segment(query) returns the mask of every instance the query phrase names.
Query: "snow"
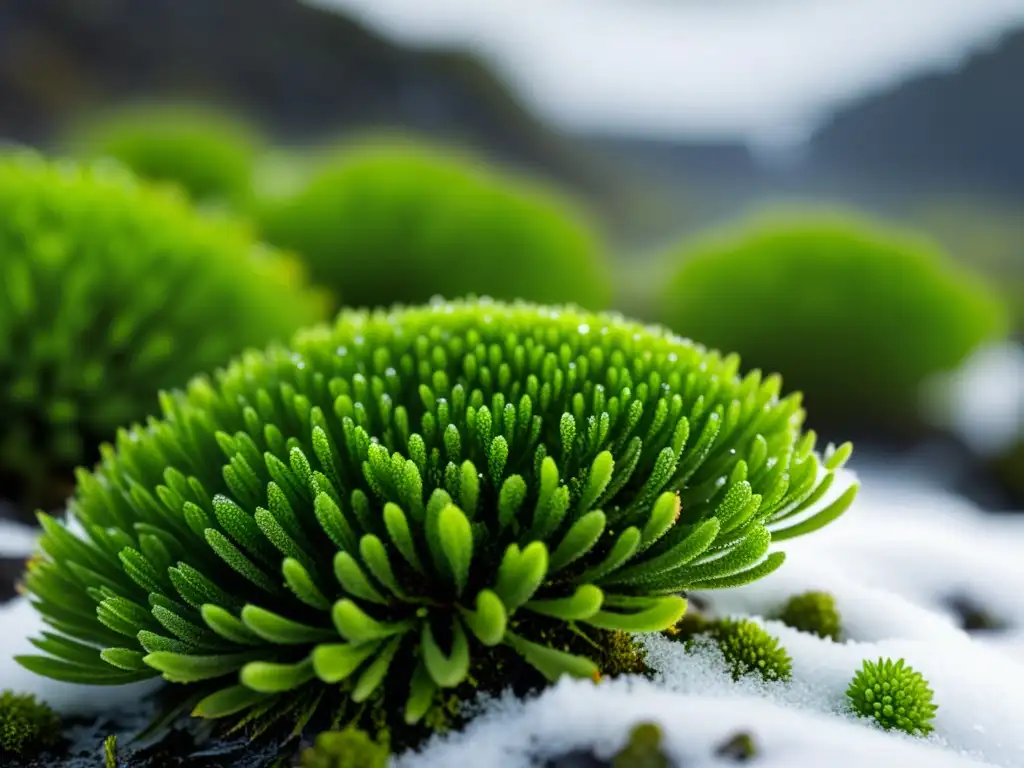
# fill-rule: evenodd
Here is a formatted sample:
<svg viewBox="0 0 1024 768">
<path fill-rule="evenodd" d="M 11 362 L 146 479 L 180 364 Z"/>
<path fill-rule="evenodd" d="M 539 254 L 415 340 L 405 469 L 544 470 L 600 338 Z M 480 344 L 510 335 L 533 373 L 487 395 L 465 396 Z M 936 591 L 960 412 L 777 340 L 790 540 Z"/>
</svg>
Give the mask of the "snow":
<svg viewBox="0 0 1024 768">
<path fill-rule="evenodd" d="M 34 551 L 38 533 L 38 529 L 1 519 L 4 511 L 0 508 L 0 556 L 9 558 L 27 556 Z"/>
<path fill-rule="evenodd" d="M 429 768 L 462 764 L 522 768 L 579 748 L 607 758 L 624 743 L 632 727 L 644 720 L 661 724 L 666 752 L 686 768 L 730 764 L 715 753 L 718 746 L 740 730 L 753 734 L 760 767 L 810 768 L 820 766 L 990 766 L 1024 768 L 1024 598 L 1019 587 L 1024 581 L 1024 517 L 986 514 L 924 481 L 904 465 L 861 465 L 862 493 L 855 506 L 833 525 L 807 537 L 784 543 L 788 562 L 772 576 L 742 588 L 696 594 L 695 598 L 717 615 L 750 616 L 778 638 L 793 658 L 793 680 L 768 683 L 752 676 L 733 682 L 718 651 L 710 645 L 692 651 L 657 634 L 643 638 L 656 679 L 619 679 L 600 682 L 565 680 L 526 702 L 506 697 L 478 703 L 479 712 L 462 732 L 437 737 L 420 750 L 394 759 L 398 768 Z M 930 682 L 938 708 L 934 733 L 927 738 L 885 732 L 846 711 L 845 688 L 864 660 L 903 658 Z M 26 638 L 41 631 L 39 618 L 23 598 L 0 608 L 0 686 L 35 692 L 65 712 L 84 713 L 131 702 L 151 684 L 112 689 L 65 685 L 38 678 L 12 663 L 11 655 L 33 651 Z M 790 629 L 771 618 L 790 595 L 810 590 L 830 591 L 843 618 L 844 642 L 836 643 Z M 959 628 L 959 618 L 949 602 L 954 596 L 968 601 L 1006 623 L 1007 631 L 969 634 Z"/>
<path fill-rule="evenodd" d="M 996 455 L 1012 447 L 1017 440 L 1024 439 L 1024 346 L 1014 342 L 1004 342 L 983 347 L 977 351 L 954 372 L 934 376 L 925 386 L 925 405 L 933 421 L 959 435 L 970 448 L 981 455 Z"/>
<path fill-rule="evenodd" d="M 567 680 L 528 702 L 501 700 L 487 703 L 463 733 L 435 739 L 422 750 L 397 760 L 399 768 L 430 768 L 467 763 L 523 768 L 577 748 L 607 757 L 623 744 L 635 723 L 649 720 L 662 726 L 667 754 L 687 767 L 730 764 L 714 750 L 736 731 L 750 731 L 759 747 L 757 765 L 808 768 L 820 766 L 992 766 L 1024 768 L 1024 596 L 1018 586 L 1024 582 L 1024 517 L 987 515 L 962 500 L 926 484 L 904 465 L 861 467 L 862 494 L 852 509 L 836 523 L 810 536 L 784 543 L 788 561 L 776 574 L 743 588 L 694 595 L 715 614 L 752 617 L 778 638 L 793 658 L 793 681 L 768 683 L 755 676 L 733 682 L 717 649 L 708 645 L 690 653 L 680 644 L 656 635 L 644 638 L 656 680 L 614 680 L 598 684 Z M 939 707 L 928 739 L 885 732 L 845 711 L 845 689 L 864 660 L 903 658 L 929 682 Z M 831 592 L 843 619 L 844 635 L 841 644 L 796 631 L 770 618 L 791 595 L 811 590 Z M 965 598 L 1010 625 L 1006 633 L 967 634 L 947 602 L 953 597 Z"/>
</svg>

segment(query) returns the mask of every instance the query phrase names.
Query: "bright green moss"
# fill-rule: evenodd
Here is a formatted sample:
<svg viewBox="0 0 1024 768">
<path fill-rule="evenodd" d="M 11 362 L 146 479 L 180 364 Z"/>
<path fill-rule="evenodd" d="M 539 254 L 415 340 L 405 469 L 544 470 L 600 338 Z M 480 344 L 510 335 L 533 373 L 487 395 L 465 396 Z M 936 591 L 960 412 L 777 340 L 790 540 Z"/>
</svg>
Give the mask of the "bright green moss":
<svg viewBox="0 0 1024 768">
<path fill-rule="evenodd" d="M 74 138 L 73 147 L 82 155 L 92 158 L 114 158 L 140 177 L 155 182 L 174 184 L 180 187 L 195 201 L 241 204 L 250 196 L 254 164 L 262 142 L 254 128 L 231 114 L 205 107 L 180 105 L 147 105 L 117 110 L 85 125 Z"/>
<path fill-rule="evenodd" d="M 216 375 L 162 398 L 164 418 L 121 434 L 94 474 L 82 473 L 69 511 L 85 532 L 77 535 L 44 514 L 43 556 L 31 567 L 25 586 L 66 637 L 36 641 L 44 655 L 20 657 L 21 664 L 43 675 L 78 682 L 117 684 L 158 676 L 205 694 L 195 714 L 217 718 L 285 708 L 297 718 L 337 694 L 350 704 L 342 724 L 367 707 L 408 723 L 449 723 L 463 690 L 498 690 L 523 678 L 523 667 L 541 680 L 641 670 L 621 634 L 663 630 L 679 621 L 685 607 L 681 591 L 738 586 L 771 573 L 784 559 L 769 543 L 816 530 L 846 509 L 856 488 L 823 505 L 819 493 L 849 453 L 849 446 L 817 455 L 796 395 L 780 399 L 778 377 L 737 376 L 739 361 L 617 316 L 524 304 L 455 302 L 383 312 L 343 312 L 334 325 L 299 333 L 289 347 L 247 354 Z"/>
<path fill-rule="evenodd" d="M 714 623 L 709 633 L 722 652 L 735 680 L 754 672 L 769 681 L 786 681 L 790 679 L 792 660 L 785 649 L 779 644 L 779 640 L 755 622 L 745 619 L 724 619 Z"/>
<path fill-rule="evenodd" d="M 853 712 L 859 716 L 873 719 L 885 730 L 898 729 L 910 734 L 926 735 L 935 729 L 931 723 L 938 707 L 932 703 L 933 693 L 921 674 L 906 665 L 903 659 L 896 661 L 879 658 L 877 663 L 866 661 L 851 682 L 847 691 L 848 704 Z"/>
<path fill-rule="evenodd" d="M 875 426 L 898 432 L 919 425 L 916 400 L 919 386 L 929 374 L 955 367 L 980 343 L 1006 332 L 1008 324 L 1006 308 L 974 276 L 948 262 L 929 242 L 849 216 L 809 215 L 805 217 L 758 220 L 737 231 L 720 234 L 673 254 L 676 271 L 662 292 L 662 318 L 673 330 L 719 348 L 736 350 L 748 365 L 784 371 L 788 382 L 803 391 L 815 418 L 831 427 Z"/>
<path fill-rule="evenodd" d="M 300 270 L 294 262 L 257 245 L 243 228 L 199 216 L 182 199 L 142 187 L 122 172 L 108 168 L 46 162 L 33 154 L 0 154 L 0 412 L 0 496 L 23 501 L 27 508 L 61 500 L 48 496 L 61 484 L 59 475 L 95 458 L 99 442 L 113 438 L 117 428 L 156 410 L 159 388 L 182 385 L 196 372 L 209 371 L 243 349 L 290 336 L 299 327 L 323 316 L 323 302 L 302 288 Z"/>
<path fill-rule="evenodd" d="M 340 731 L 324 732 L 317 737 L 315 745 L 303 751 L 301 758 L 301 768 L 386 768 L 389 755 L 387 748 L 374 742 L 364 731 L 350 728 Z"/>
<path fill-rule="evenodd" d="M 27 758 L 31 757 L 41 750 L 54 745 L 60 739 L 60 720 L 49 706 L 36 700 L 34 696 L 5 690 L 0 695 L 0 756 L 6 754 Z"/>
<path fill-rule="evenodd" d="M 308 262 L 314 279 L 331 290 L 345 306 L 368 307 L 424 302 L 437 294 L 452 299 L 469 294 L 552 303 L 575 303 L 593 310 L 606 307 L 610 296 L 610 281 L 601 244 L 573 203 L 538 184 L 508 176 L 474 158 L 441 149 L 407 143 L 358 144 L 325 159 L 305 185 L 293 193 L 264 200 L 258 216 L 266 240 L 301 254 Z"/>
<path fill-rule="evenodd" d="M 840 639 L 841 621 L 833 596 L 827 593 L 813 591 L 791 597 L 781 611 L 779 618 L 783 623 L 792 628 L 836 641 Z"/>
</svg>

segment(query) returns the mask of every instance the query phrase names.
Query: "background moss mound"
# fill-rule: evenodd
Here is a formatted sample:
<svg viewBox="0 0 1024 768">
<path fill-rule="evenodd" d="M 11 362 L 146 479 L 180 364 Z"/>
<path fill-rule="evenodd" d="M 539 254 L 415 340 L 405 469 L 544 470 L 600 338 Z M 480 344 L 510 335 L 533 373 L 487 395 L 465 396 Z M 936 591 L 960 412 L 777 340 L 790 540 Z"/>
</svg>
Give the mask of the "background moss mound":
<svg viewBox="0 0 1024 768">
<path fill-rule="evenodd" d="M 140 177 L 148 180 L 178 185 L 194 200 L 241 204 L 250 194 L 254 164 L 263 142 L 253 127 L 228 113 L 200 106 L 159 105 L 124 108 L 94 119 L 80 128 L 71 141 L 76 151 L 89 158 L 109 157 L 119 161 Z"/>
<path fill-rule="evenodd" d="M 926 241 L 861 220 L 834 214 L 798 219 L 764 219 L 680 250 L 673 255 L 680 265 L 662 294 L 662 318 L 673 330 L 713 346 L 737 351 L 748 365 L 783 371 L 788 382 L 805 393 L 809 407 L 826 426 L 876 426 L 896 432 L 917 426 L 917 391 L 923 379 L 931 373 L 956 367 L 977 344 L 1006 332 L 1009 323 L 1003 305 L 974 276 L 952 265 Z"/>
<path fill-rule="evenodd" d="M 69 511 L 81 534 L 42 514 L 44 556 L 32 562 L 25 584 L 42 613 L 61 633 L 33 641 L 43 654 L 18 658 L 26 668 L 60 680 L 114 685 L 157 676 L 195 689 L 197 715 L 213 718 L 282 716 L 305 722 L 321 705 L 347 720 L 380 717 L 390 725 L 441 727 L 453 702 L 483 686 L 499 690 L 531 673 L 542 681 L 566 675 L 596 679 L 605 663 L 627 668 L 640 661 L 605 634 L 659 631 L 676 624 L 686 607 L 683 590 L 729 588 L 760 578 L 782 565 L 783 553 L 769 551 L 771 542 L 812 532 L 843 513 L 857 488 L 826 495 L 850 447 L 816 453 L 814 432 L 804 432 L 799 396 L 780 397 L 779 377 L 737 376 L 738 362 L 656 328 L 567 308 L 479 301 L 446 303 L 389 311 L 344 311 L 333 324 L 298 333 L 289 347 L 248 353 L 217 374 L 162 398 L 164 418 L 121 434 L 94 474 L 82 472 Z"/>
<path fill-rule="evenodd" d="M 362 307 L 422 302 L 437 294 L 451 299 L 471 293 L 501 299 L 522 299 L 546 303 L 576 303 L 589 309 L 603 309 L 610 299 L 610 281 L 601 244 L 581 213 L 566 199 L 545 187 L 489 169 L 472 157 L 405 141 L 353 145 L 328 158 L 306 184 L 293 194 L 264 200 L 257 208 L 264 238 L 306 257 L 315 280 L 331 289 L 344 305 Z"/>
<path fill-rule="evenodd" d="M 0 495 L 33 506 L 59 500 L 55 476 L 95 457 L 99 442 L 113 438 L 116 429 L 156 409 L 159 388 L 182 385 L 195 373 L 211 369 L 242 349 L 289 337 L 296 328 L 322 317 L 323 301 L 303 288 L 298 264 L 257 245 L 243 228 L 198 216 L 183 199 L 144 187 L 118 169 L 47 162 L 31 154 L 12 153 L 0 156 L 0 414 Z"/>
</svg>

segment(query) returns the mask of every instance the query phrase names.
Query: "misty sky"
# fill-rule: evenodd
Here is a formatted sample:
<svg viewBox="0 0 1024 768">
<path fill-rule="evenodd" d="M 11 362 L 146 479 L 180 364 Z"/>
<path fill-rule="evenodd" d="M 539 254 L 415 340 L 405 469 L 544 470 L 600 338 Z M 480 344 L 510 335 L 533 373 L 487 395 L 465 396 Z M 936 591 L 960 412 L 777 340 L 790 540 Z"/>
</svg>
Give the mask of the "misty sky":
<svg viewBox="0 0 1024 768">
<path fill-rule="evenodd" d="M 802 138 L 828 108 L 915 72 L 955 66 L 967 52 L 995 41 L 1001 31 L 1024 23 L 1024 0 L 587 0 L 314 0 L 317 4 L 343 8 L 395 40 L 416 45 L 456 44 L 479 53 L 492 63 L 527 103 L 545 117 L 567 128 L 670 137 L 743 138 L 755 143 L 783 144 Z"/>
</svg>

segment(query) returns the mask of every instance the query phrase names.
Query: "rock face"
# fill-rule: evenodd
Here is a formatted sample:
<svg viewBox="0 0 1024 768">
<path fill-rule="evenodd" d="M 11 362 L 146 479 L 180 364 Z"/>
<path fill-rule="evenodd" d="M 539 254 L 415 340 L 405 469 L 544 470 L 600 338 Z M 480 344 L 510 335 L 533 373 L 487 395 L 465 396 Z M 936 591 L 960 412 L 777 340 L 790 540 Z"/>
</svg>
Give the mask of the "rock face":
<svg viewBox="0 0 1024 768">
<path fill-rule="evenodd" d="M 892 89 L 863 100 L 835 114 L 812 139 L 811 162 L 841 171 L 881 176 L 914 178 L 920 181 L 1024 195 L 1024 152 L 1019 139 L 1024 132 L 1024 102 L 1019 97 L 1021 72 L 1024 68 L 1024 30 L 1005 36 L 995 47 L 977 53 L 956 69 L 912 79 Z"/>
<path fill-rule="evenodd" d="M 425 131 L 477 145 L 498 158 L 548 172 L 567 181 L 581 182 L 581 171 L 564 156 L 560 139 L 532 118 L 482 64 L 465 53 L 412 51 L 393 46 L 346 17 L 292 0 L 87 0 L 6 0 L 0 4 L 0 138 L 38 144 L 55 140 L 69 119 L 107 105 L 139 99 L 205 100 L 233 107 L 255 119 L 279 139 L 301 141 L 347 129 L 385 125 Z"/>
</svg>

